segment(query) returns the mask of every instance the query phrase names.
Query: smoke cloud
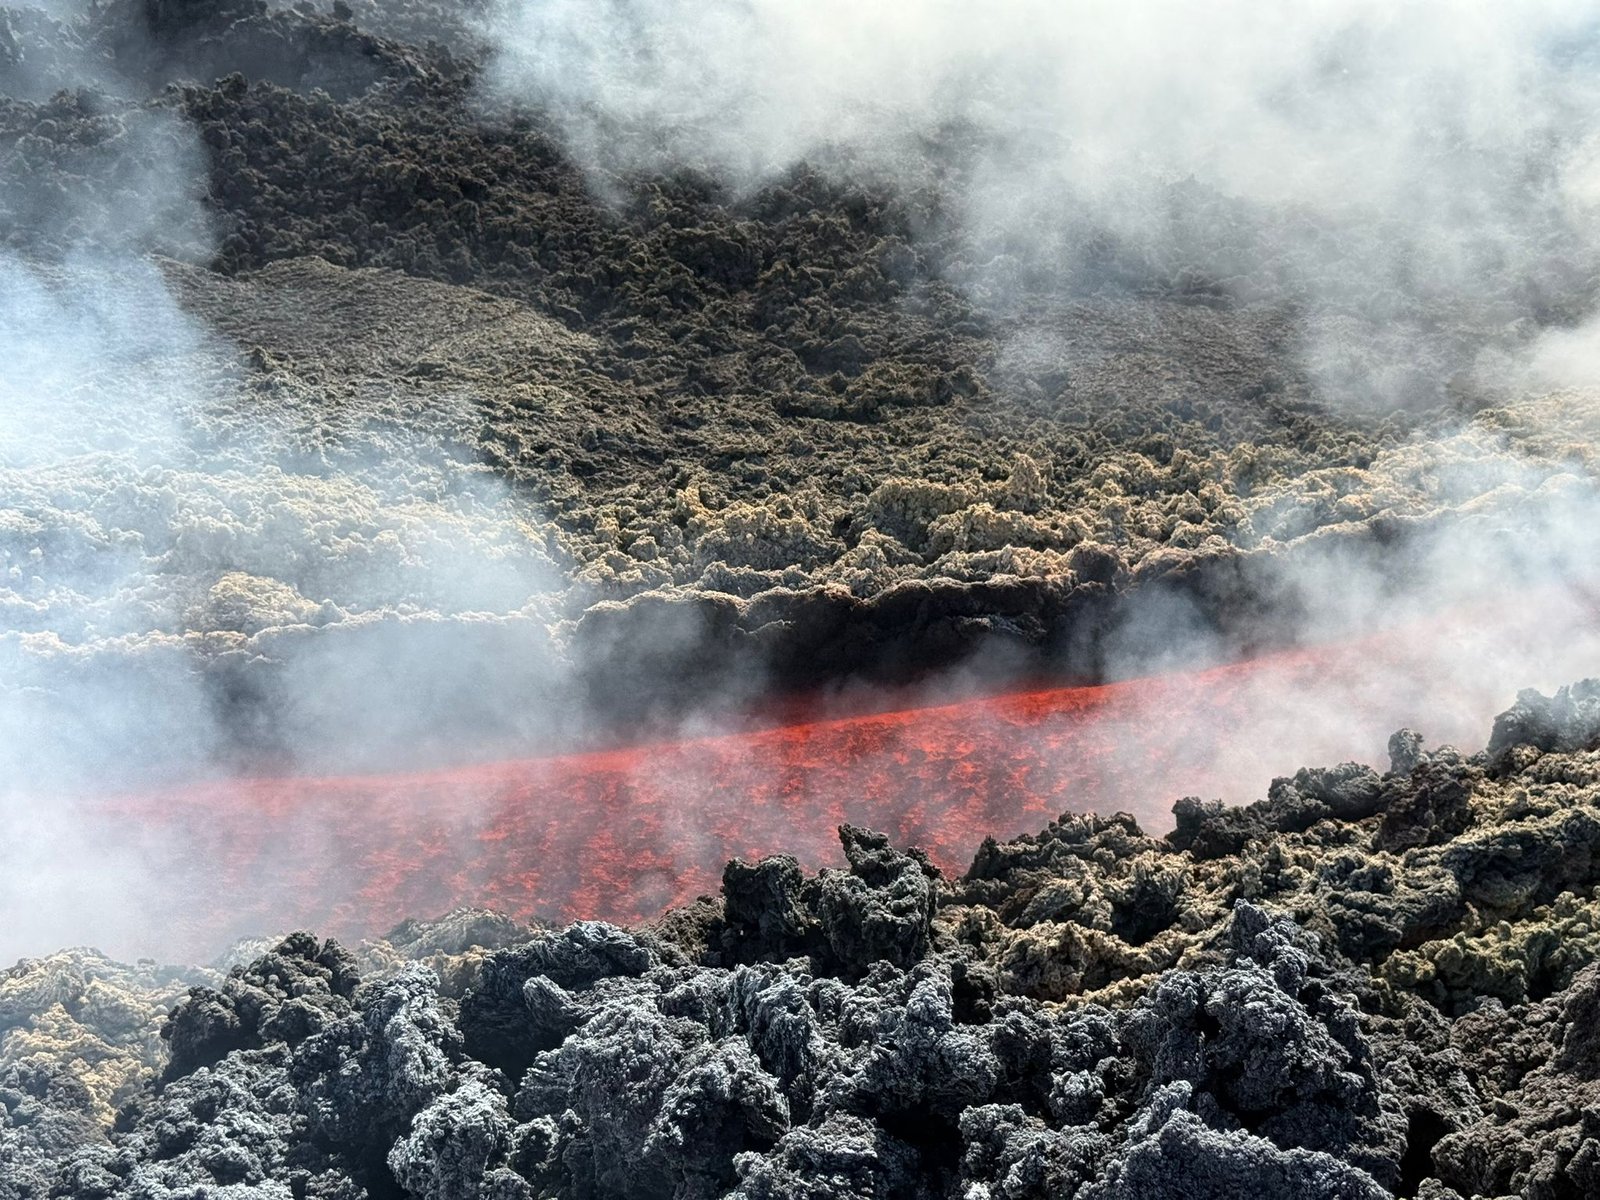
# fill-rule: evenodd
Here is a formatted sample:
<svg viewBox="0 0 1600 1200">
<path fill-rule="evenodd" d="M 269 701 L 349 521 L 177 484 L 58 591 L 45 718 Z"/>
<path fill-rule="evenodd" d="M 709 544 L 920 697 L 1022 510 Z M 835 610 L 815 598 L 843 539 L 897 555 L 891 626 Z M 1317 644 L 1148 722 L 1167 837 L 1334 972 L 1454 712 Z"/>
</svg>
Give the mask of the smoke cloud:
<svg viewBox="0 0 1600 1200">
<path fill-rule="evenodd" d="M 1445 301 L 1506 320 L 1588 285 L 1597 158 L 1593 113 L 1597 24 L 1591 5 L 1569 0 L 1504 5 L 1327 0 L 1288 7 L 1252 0 L 1197 6 L 1173 2 L 1053 4 L 1032 0 L 976 5 L 953 0 L 866 6 L 835 1 L 797 6 L 772 0 L 614 0 L 599 4 L 542 0 L 501 6 L 493 88 L 551 106 L 601 181 L 633 170 L 693 166 L 753 189 L 804 159 L 938 193 L 962 243 L 943 269 L 981 300 L 1010 309 L 1027 295 L 1185 277 L 1193 288 L 1248 300 L 1286 292 L 1384 319 Z"/>
<path fill-rule="evenodd" d="M 201 310 L 232 286 L 198 267 L 216 248 L 203 197 L 206 160 L 195 131 L 170 111 L 79 90 L 55 97 L 45 114 L 82 131 L 62 161 L 41 161 L 24 140 L 0 182 L 0 217 L 36 244 L 76 247 L 58 255 L 0 251 L 0 711 L 0 817 L 9 832 L 0 854 L 0 961 L 85 939 L 124 955 L 169 951 L 174 913 L 207 900 L 195 840 L 181 831 L 114 819 L 118 794 L 235 772 L 370 768 L 449 759 L 464 728 L 523 747 L 561 724 L 540 701 L 560 675 L 551 648 L 549 595 L 557 578 L 548 531 L 478 457 L 478 413 L 469 392 L 416 394 L 393 382 L 378 396 L 307 365 L 239 343 Z M 287 831 L 285 853 L 329 854 L 318 830 Z M 62 186 L 76 177 L 93 179 L 79 194 Z"/>
<path fill-rule="evenodd" d="M 470 405 L 392 398 L 394 421 L 373 421 L 371 408 L 329 412 L 325 390 L 295 382 L 291 371 L 263 372 L 176 302 L 171 282 L 200 276 L 133 256 L 50 268 L 9 258 L 0 267 L 0 347 L 12 367 L 0 392 L 0 615 L 0 803 L 14 835 L 0 854 L 0 906 L 12 913 L 0 956 L 88 937 L 117 950 L 160 948 L 193 868 L 181 830 L 111 841 L 99 812 L 119 792 L 237 771 L 385 768 L 450 758 L 464 729 L 524 746 L 558 724 L 537 701 L 560 676 L 551 649 L 545 598 L 556 578 L 543 531 L 465 448 L 476 427 Z M 326 855 L 311 830 L 287 834 L 286 853 Z"/>
</svg>

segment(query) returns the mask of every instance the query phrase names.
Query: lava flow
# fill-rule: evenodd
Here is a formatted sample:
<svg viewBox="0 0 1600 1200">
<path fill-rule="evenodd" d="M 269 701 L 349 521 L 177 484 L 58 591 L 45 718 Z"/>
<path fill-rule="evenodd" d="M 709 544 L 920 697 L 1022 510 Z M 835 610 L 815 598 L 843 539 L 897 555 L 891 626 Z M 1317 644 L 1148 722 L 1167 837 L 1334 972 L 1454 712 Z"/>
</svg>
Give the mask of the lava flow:
<svg viewBox="0 0 1600 1200">
<path fill-rule="evenodd" d="M 229 780 L 118 801 L 105 835 L 163 843 L 177 940 L 185 949 L 213 951 L 229 934 L 304 926 L 348 936 L 376 933 L 408 916 L 432 916 L 458 904 L 482 905 L 529 918 L 640 921 L 716 888 L 725 860 L 785 851 L 810 868 L 839 861 L 836 826 L 846 821 L 886 832 L 899 844 L 922 846 L 944 870 L 962 871 L 984 836 L 1009 837 L 1037 829 L 1063 811 L 1130 811 L 1148 831 L 1167 828 L 1172 801 L 1187 793 L 1244 801 L 1260 795 L 1269 779 L 1302 765 L 1362 758 L 1380 765 L 1388 732 L 1414 723 L 1430 740 L 1481 743 L 1490 717 L 1511 698 L 1505 681 L 1560 682 L 1600 667 L 1600 641 L 1588 606 L 1524 604 L 1510 629 L 1504 616 L 1460 616 L 1357 641 L 1215 668 L 1093 687 L 1044 689 L 948 704 L 602 752 L 391 776 Z"/>
</svg>

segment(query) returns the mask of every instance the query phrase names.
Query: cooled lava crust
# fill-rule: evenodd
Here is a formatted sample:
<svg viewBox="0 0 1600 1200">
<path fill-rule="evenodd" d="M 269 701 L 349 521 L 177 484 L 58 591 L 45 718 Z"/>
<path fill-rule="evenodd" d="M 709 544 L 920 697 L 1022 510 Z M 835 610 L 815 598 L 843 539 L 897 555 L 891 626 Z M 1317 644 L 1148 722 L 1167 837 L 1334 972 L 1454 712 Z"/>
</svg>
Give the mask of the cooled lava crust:
<svg viewBox="0 0 1600 1200">
<path fill-rule="evenodd" d="M 469 9 L 391 0 L 277 7 L 255 0 L 111 0 L 103 5 L 0 8 L 0 268 L 75 348 L 49 357 L 51 420 L 84 442 L 62 461 L 6 441 L 0 675 L 6 764 L 30 785 L 70 761 L 95 785 L 185 766 L 242 766 L 258 809 L 230 812 L 216 860 L 280 866 L 276 888 L 338 876 L 337 841 L 271 841 L 272 818 L 317 809 L 317 772 L 436 767 L 742 711 L 774 693 L 997 667 L 1092 682 L 1164 654 L 1141 622 L 1155 612 L 1222 655 L 1295 642 L 1315 595 L 1293 586 L 1296 566 L 1393 581 L 1453 544 L 1507 546 L 1488 591 L 1539 573 L 1548 531 L 1594 498 L 1596 396 L 1486 392 L 1463 367 L 1593 311 L 1595 265 L 1552 256 L 1547 278 L 1483 277 L 1480 304 L 1442 313 L 1405 294 L 1343 308 L 1270 268 L 1308 236 L 1301 216 L 1241 209 L 1195 185 L 1170 196 L 1223 243 L 1156 253 L 1100 238 L 1092 287 L 1040 285 L 1007 308 L 983 304 L 939 183 L 972 159 L 959 130 L 929 144 L 927 177 L 896 189 L 805 163 L 745 194 L 693 168 L 594 180 L 570 157 L 549 114 L 482 92 L 486 47 Z M 996 732 L 882 717 L 766 737 L 781 768 L 774 781 L 698 742 L 716 809 L 649 872 L 670 811 L 613 782 L 651 778 L 648 754 L 558 761 L 558 791 L 616 819 L 551 837 L 522 777 L 464 823 L 492 899 L 548 895 L 548 917 L 615 915 L 550 929 L 480 910 L 406 923 L 352 951 L 305 933 L 240 950 L 233 970 L 120 965 L 85 949 L 23 962 L 0 978 L 0 1198 L 775 1197 L 1585 1197 L 1599 1194 L 1600 687 L 1523 698 L 1476 756 L 1395 734 L 1386 774 L 1355 764 L 1297 772 L 1244 810 L 1188 799 L 1164 816 L 1064 815 L 1036 834 L 987 842 L 958 878 L 962 847 L 1074 803 L 1137 808 L 1174 794 L 1125 743 L 1034 759 L 1011 736 L 1090 709 L 1068 698 L 995 701 Z M 839 803 L 844 868 L 811 873 L 792 855 L 729 863 L 718 895 L 632 922 L 709 884 L 757 810 L 817 862 L 817 812 L 799 824 L 782 766 L 834 771 L 842 735 L 888 752 L 869 793 Z M 1302 366 L 1302 321 L 1343 329 L 1353 378 L 1396 323 L 1417 338 L 1394 404 L 1363 406 Z M 429 837 L 372 842 L 336 925 L 430 903 L 423 866 L 461 862 Z M 160 812 L 196 846 L 214 791 L 164 792 Z M 211 888 L 188 927 L 247 916 L 259 896 Z M 381 827 L 382 785 L 346 775 L 326 788 Z M 863 829 L 887 790 L 894 837 Z M 313 782 L 250 782 L 274 766 L 303 769 Z M 1245 246 L 1261 269 L 1217 277 Z M 140 836 L 168 836 L 131 800 Z M 136 695 L 131 712 L 87 701 Z"/>
<path fill-rule="evenodd" d="M 1203 215 L 1217 243 L 1158 252 L 1103 237 L 1091 286 L 1040 280 L 1003 310 L 984 302 L 940 180 L 959 180 L 975 149 L 952 133 L 903 184 L 862 184 L 837 164 L 796 168 L 744 193 L 693 169 L 592 178 L 572 159 L 550 114 L 487 91 L 474 9 L 388 0 L 286 8 L 251 0 L 117 0 L 72 18 L 29 7 L 0 15 L 0 230 L 36 285 L 70 315 L 105 291 L 105 266 L 165 257 L 132 318 L 78 317 L 84 340 L 127 335 L 69 381 L 73 401 L 100 415 L 141 394 L 179 418 L 181 443 L 155 450 L 172 475 L 154 476 L 136 461 L 150 422 L 131 421 L 79 474 L 24 472 L 4 539 L 8 630 L 0 654 L 36 738 L 81 723 L 86 688 L 147 696 L 122 723 L 106 722 L 96 785 L 187 743 L 245 770 L 389 770 L 568 746 L 576 735 L 671 731 L 687 712 L 741 713 L 758 696 L 963 670 L 1048 673 L 1088 684 L 1161 660 L 1135 600 L 1225 655 L 1294 642 L 1310 600 L 1285 563 L 1402 579 L 1440 534 L 1538 547 L 1540 525 L 1593 485 L 1595 398 L 1474 391 L 1466 365 L 1588 312 L 1597 273 L 1571 262 L 1547 280 L 1483 278 L 1481 304 L 1444 312 L 1403 294 L 1335 311 L 1276 271 L 1308 237 L 1303 217 L 1236 208 L 1198 186 L 1173 192 L 1173 212 Z M 1398 327 L 1416 340 L 1396 402 L 1376 406 L 1308 372 L 1298 352 L 1309 320 L 1340 327 L 1351 378 Z M 115 548 L 115 594 L 83 586 L 76 571 Z M 374 696 L 435 695 L 428 711 L 375 712 Z M 1223 286 L 1205 264 L 1246 261 Z"/>
<path fill-rule="evenodd" d="M 1387 773 L 1356 765 L 1300 771 L 1242 810 L 1182 800 L 1166 838 L 1150 838 L 1131 817 L 1065 816 L 1014 842 L 988 841 L 959 878 L 874 832 L 841 826 L 847 868 L 808 875 L 787 855 L 727 864 L 720 893 L 635 930 L 592 921 L 541 931 L 477 910 L 404 925 L 353 952 L 305 933 L 238 953 L 249 962 L 225 973 L 121 966 L 85 950 L 22 963 L 0 979 L 0 1196 L 11 1197 L 716 1197 L 1343 1197 L 1593 1196 L 1600 1187 L 1600 1133 L 1592 1125 L 1600 1063 L 1600 682 L 1528 694 L 1497 720 L 1486 751 L 1469 756 L 1396 732 Z"/>
</svg>

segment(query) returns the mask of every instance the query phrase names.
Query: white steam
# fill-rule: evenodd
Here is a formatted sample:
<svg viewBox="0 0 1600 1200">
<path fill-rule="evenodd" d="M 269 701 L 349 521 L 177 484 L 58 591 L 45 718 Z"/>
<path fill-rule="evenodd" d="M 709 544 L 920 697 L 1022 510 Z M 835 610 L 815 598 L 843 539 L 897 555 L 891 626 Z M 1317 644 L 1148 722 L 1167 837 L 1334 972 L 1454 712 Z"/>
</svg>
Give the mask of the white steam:
<svg viewBox="0 0 1600 1200">
<path fill-rule="evenodd" d="M 1332 0 L 1290 5 L 1254 0 L 1051 3 L 1047 0 L 789 3 L 784 0 L 507 0 L 494 27 L 501 44 L 491 86 L 551 106 L 580 155 L 599 173 L 691 165 L 753 187 L 805 159 L 944 190 L 968 244 L 967 282 L 979 298 L 1010 302 L 1020 281 L 1094 288 L 1109 269 L 1094 249 L 1108 237 L 1159 271 L 1192 271 L 1247 292 L 1265 279 L 1379 310 L 1391 290 L 1423 303 L 1536 285 L 1561 268 L 1546 258 L 1582 240 L 1596 199 L 1596 11 L 1582 0 L 1535 0 L 1514 4 Z"/>
<path fill-rule="evenodd" d="M 470 393 L 330 381 L 234 343 L 192 312 L 197 295 L 234 286 L 150 251 L 175 249 L 175 231 L 203 258 L 202 155 L 192 129 L 153 109 L 87 116 L 67 97 L 60 118 L 95 130 L 95 179 L 82 196 L 52 194 L 49 174 L 0 182 L 0 205 L 33 231 L 98 247 L 53 263 L 0 253 L 0 679 L 0 913 L 0 961 L 86 940 L 123 955 L 171 952 L 175 913 L 211 903 L 189 833 L 116 815 L 118 793 L 235 771 L 388 765 L 449 757 L 466 728 L 521 744 L 558 722 L 539 702 L 554 678 L 546 598 L 556 581 L 546 533 L 475 453 L 481 420 Z M 279 830 L 286 852 L 327 853 L 314 831 Z M 322 345 L 341 344 L 341 330 L 304 321 Z M 260 297 L 228 297 L 242 309 Z"/>
<path fill-rule="evenodd" d="M 465 729 L 523 742 L 555 724 L 537 702 L 556 676 L 543 604 L 556 579 L 543 535 L 490 472 L 449 446 L 465 444 L 477 428 L 470 403 L 388 397 L 394 421 L 376 418 L 374 405 L 333 412 L 320 389 L 251 377 L 238 349 L 206 330 L 175 302 L 165 276 L 154 264 L 131 257 L 112 263 L 46 268 L 9 259 L 0 265 L 0 341 L 11 365 L 0 401 L 0 809 L 12 833 L 0 853 L 0 909 L 15 915 L 0 938 L 0 957 L 86 939 L 122 953 L 170 948 L 172 915 L 197 902 L 207 864 L 191 861 L 186 833 L 101 817 L 118 792 L 234 771 L 372 767 L 448 758 Z M 327 855 L 315 831 L 279 829 L 286 853 Z"/>
</svg>

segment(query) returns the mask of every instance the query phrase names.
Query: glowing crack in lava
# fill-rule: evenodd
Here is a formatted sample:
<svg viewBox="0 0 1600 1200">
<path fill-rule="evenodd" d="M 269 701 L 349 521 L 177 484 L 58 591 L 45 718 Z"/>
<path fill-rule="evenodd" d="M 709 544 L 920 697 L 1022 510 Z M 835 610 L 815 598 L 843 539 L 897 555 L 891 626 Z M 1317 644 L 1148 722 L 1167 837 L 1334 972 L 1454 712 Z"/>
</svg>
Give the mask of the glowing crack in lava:
<svg viewBox="0 0 1600 1200">
<path fill-rule="evenodd" d="M 1521 683 L 1551 686 L 1600 669 L 1600 639 L 1590 606 L 1567 597 L 1558 613 L 1526 603 L 1509 627 L 1504 613 L 1463 615 L 1362 640 L 1216 668 L 1092 687 L 1044 689 L 864 716 L 804 722 L 759 731 L 602 752 L 391 776 L 232 780 L 118 800 L 113 818 L 171 832 L 172 860 L 164 870 L 182 947 L 212 954 L 227 936 L 301 926 L 350 937 L 380 932 L 407 917 L 436 915 L 459 903 L 488 906 L 529 918 L 637 921 L 716 889 L 726 859 L 785 852 L 811 867 L 839 862 L 836 826 L 845 821 L 887 832 L 898 844 L 922 846 L 943 869 L 961 872 L 985 836 L 1009 837 L 1036 830 L 1063 811 L 1130 811 L 1149 832 L 1167 829 L 1172 802 L 1186 793 L 1244 801 L 1260 796 L 1272 775 L 1358 757 L 1382 767 L 1387 733 L 1411 723 L 1430 740 L 1482 745 L 1491 719 Z"/>
</svg>

